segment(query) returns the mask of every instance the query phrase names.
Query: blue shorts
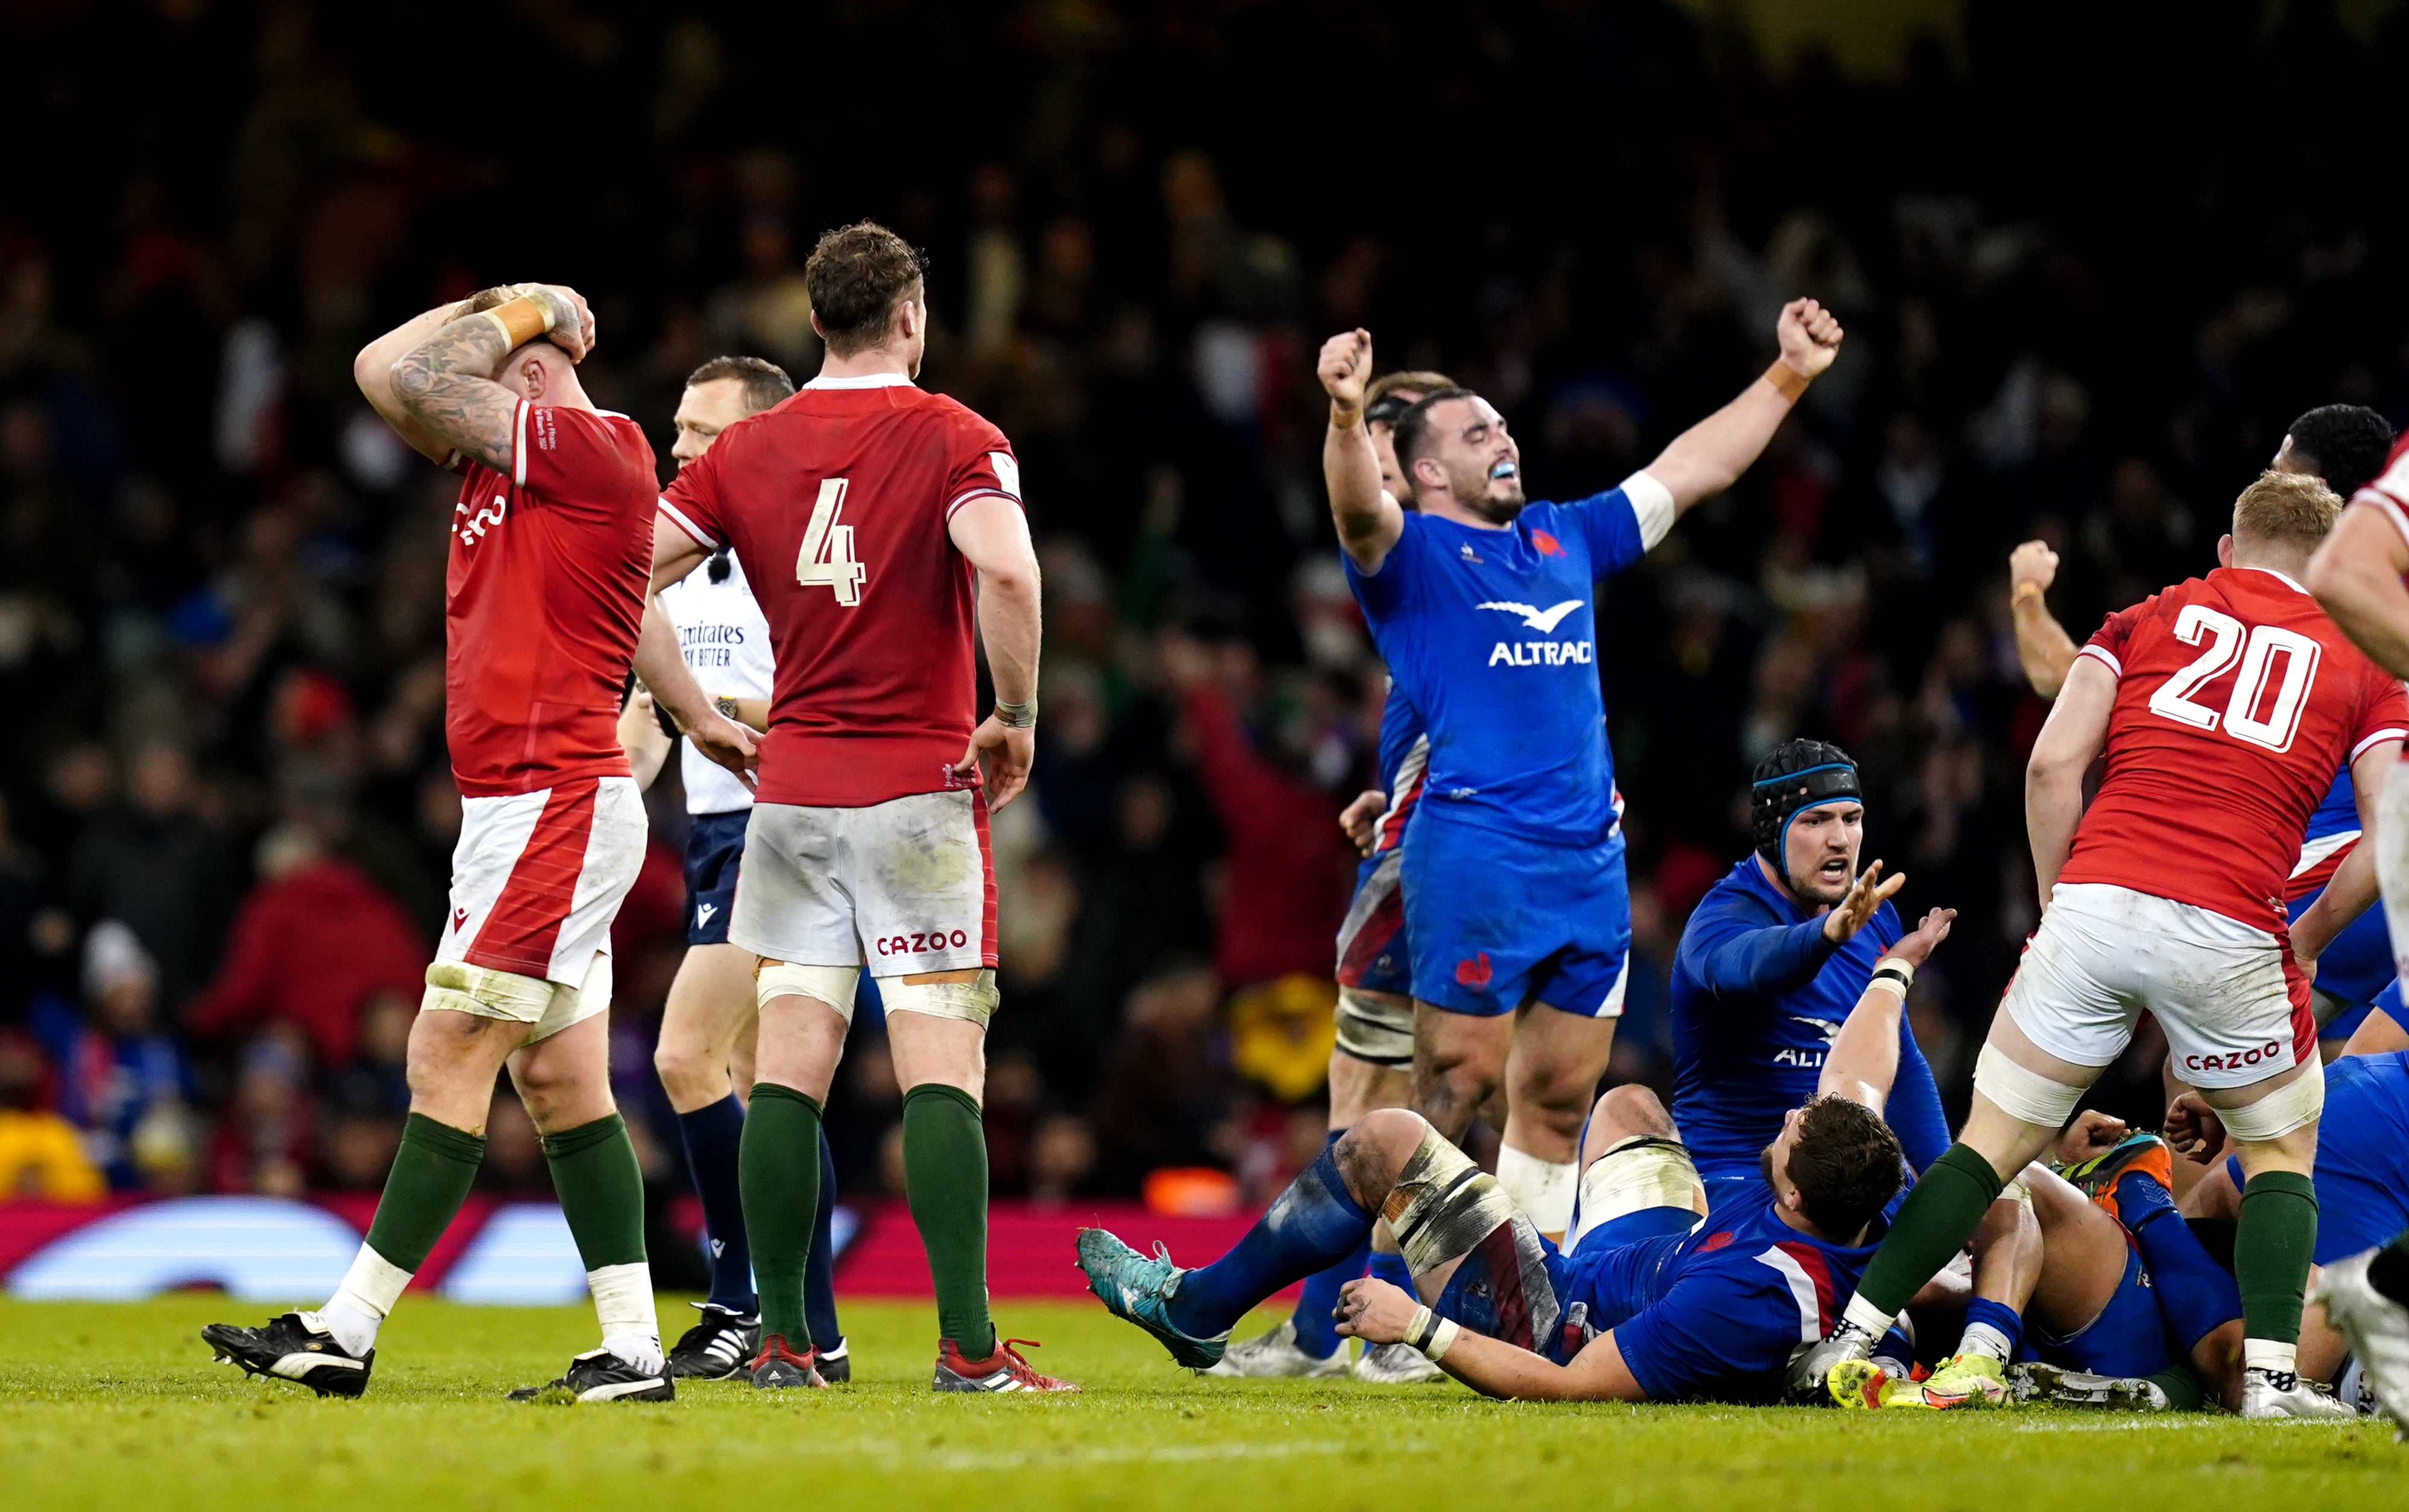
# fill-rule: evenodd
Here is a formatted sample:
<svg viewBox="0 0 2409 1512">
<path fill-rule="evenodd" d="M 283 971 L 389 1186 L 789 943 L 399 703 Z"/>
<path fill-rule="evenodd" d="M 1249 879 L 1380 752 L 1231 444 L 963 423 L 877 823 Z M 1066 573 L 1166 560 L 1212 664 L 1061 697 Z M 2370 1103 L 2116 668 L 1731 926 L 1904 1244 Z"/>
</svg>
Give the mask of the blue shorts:
<svg viewBox="0 0 2409 1512">
<path fill-rule="evenodd" d="M 686 943 L 689 946 L 726 943 L 750 810 L 693 815 L 684 866 L 686 887 Z"/>
<path fill-rule="evenodd" d="M 2409 1092 L 2393 1068 L 2378 1065 L 2391 1057 L 2354 1057 L 2337 1060 L 2327 1071 L 2327 1090 L 2313 1178 L 2318 1211 L 2313 1261 L 2321 1266 L 2387 1244 L 2409 1228 L 2409 1152 L 2399 1134 L 2409 1122 Z M 2229 1157 L 2226 1169 L 2238 1192 L 2245 1181 L 2237 1157 Z"/>
<path fill-rule="evenodd" d="M 2346 1038 L 2365 1016 L 2365 1010 L 2396 978 L 2396 966 L 2383 908 L 2379 905 L 2368 908 L 2337 936 L 2319 958 L 2315 988 L 2349 1005 L 2347 1012 L 2320 1028 L 2320 1038 Z M 2295 920 L 2322 895 L 2323 887 L 2292 900 L 2287 914 Z"/>
<path fill-rule="evenodd" d="M 2082 1371 L 2117 1377 L 2145 1376 L 2168 1369 L 2173 1362 L 2165 1322 L 2142 1259 L 2128 1239 L 2126 1267 L 2109 1302 L 2090 1323 L 2069 1336 L 2052 1336 L 2035 1323 L 2027 1328 L 2027 1350 L 2043 1361 Z"/>
<path fill-rule="evenodd" d="M 1484 1016 L 1509 1014 L 1530 1000 L 1586 1017 L 1621 1015 L 1631 929 L 1621 832 L 1596 846 L 1547 845 L 1441 816 L 1438 805 L 1425 801 L 1407 825 L 1401 849 L 1405 924 L 1415 943 L 1411 964 L 1413 997 L 1444 1011 Z"/>
<path fill-rule="evenodd" d="M 1701 1219 L 1687 1207 L 1662 1206 L 1637 1210 L 1592 1229 L 1570 1256 L 1562 1252 L 1519 1214 L 1466 1255 L 1433 1304 L 1435 1314 L 1565 1364 L 1593 1339 L 1633 1317 L 1656 1298 L 1655 1277 L 1666 1260 Z"/>
<path fill-rule="evenodd" d="M 1362 861 L 1350 907 L 1338 935 L 1336 979 L 1341 986 L 1404 996 L 1414 992 L 1401 883 L 1402 851 L 1394 846 Z"/>
</svg>

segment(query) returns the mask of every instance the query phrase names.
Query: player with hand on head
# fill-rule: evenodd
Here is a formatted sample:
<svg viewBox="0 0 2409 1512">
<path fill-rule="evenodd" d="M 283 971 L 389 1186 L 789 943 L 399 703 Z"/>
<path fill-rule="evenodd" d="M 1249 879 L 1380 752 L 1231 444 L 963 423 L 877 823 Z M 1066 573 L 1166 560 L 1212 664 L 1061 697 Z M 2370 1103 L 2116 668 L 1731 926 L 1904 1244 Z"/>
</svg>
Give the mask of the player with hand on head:
<svg viewBox="0 0 2409 1512">
<path fill-rule="evenodd" d="M 2269 471 L 2241 494 L 2214 570 L 2112 615 L 2077 658 L 2030 757 L 2027 816 L 2044 912 L 1977 1060 L 1974 1102 L 1957 1142 L 1921 1177 L 1834 1333 L 1804 1357 L 1792 1383 L 1802 1395 L 1821 1396 L 1835 1367 L 1864 1357 L 1917 1289 L 1959 1250 L 2008 1181 L 2054 1139 L 2094 1078 L 2123 1051 L 2143 1007 L 2165 1027 L 2178 1076 L 2198 1088 L 2239 1138 L 2247 1181 L 2235 1246 L 2245 1324 L 2243 1414 L 2251 1417 L 2328 1417 L 2344 1410 L 2296 1380 L 2301 1302 L 2317 1221 L 2310 1174 L 2324 1085 L 2304 972 L 2374 893 L 2373 856 L 2359 846 L 2315 905 L 2286 928 L 2280 900 L 2308 817 L 2342 766 L 2351 765 L 2366 828 L 2374 828 L 2370 795 L 2397 758 L 2409 713 L 2401 686 L 2358 653 L 2300 584 L 2310 556 L 2330 528 L 2339 501 L 2316 480 Z M 2108 770 L 2085 814 L 2084 775 L 2104 748 Z"/>
<path fill-rule="evenodd" d="M 743 778 L 707 758 L 690 742 L 682 747 L 681 779 L 691 825 L 685 860 L 686 953 L 669 991 L 653 1059 L 678 1122 L 688 1169 L 703 1207 L 712 1287 L 697 1321 L 669 1351 L 670 1368 L 677 1377 L 728 1378 L 743 1374 L 758 1346 L 758 1317 L 742 1211 L 738 1155 L 753 1063 L 755 1014 L 752 955 L 728 942 L 728 920 L 753 796 Z M 725 548 L 656 597 L 676 629 L 683 658 L 720 712 L 757 732 L 765 731 L 773 669 L 768 628 L 740 562 Z M 687 379 L 675 416 L 672 455 L 681 467 L 702 455 L 725 429 L 791 396 L 795 386 L 785 370 L 760 358 L 724 355 L 702 364 Z M 850 1357 L 837 1322 L 828 1242 L 835 1192 L 832 1159 L 823 1135 L 819 1213 L 805 1286 L 805 1309 L 821 1375 L 832 1383 L 849 1379 Z M 674 743 L 647 692 L 638 688 L 622 715 L 621 730 L 641 786 L 649 786 Z"/>
<path fill-rule="evenodd" d="M 1218 1357 L 1228 1328 L 1265 1296 L 1352 1248 L 1378 1217 L 1392 1225 L 1415 1279 L 1410 1290 L 1367 1276 L 1342 1289 L 1340 1333 L 1377 1343 L 1406 1343 L 1479 1392 L 1528 1400 L 1773 1400 L 1787 1362 L 1824 1328 L 1829 1304 L 1871 1254 L 1905 1175 L 1898 1144 L 1880 1116 L 1897 1069 L 1907 972 L 1947 937 L 1949 917 L 1935 910 L 1876 973 L 1835 1040 L 1810 1100 L 1790 1111 L 1761 1156 L 1762 1180 L 1729 1187 L 1712 1205 L 1669 1115 L 1651 1091 L 1621 1086 L 1594 1100 L 1582 1135 L 1579 1220 L 1561 1248 L 1546 1241 L 1501 1187 L 1419 1116 L 1397 1109 L 1371 1112 L 1291 1184 L 1228 1256 L 1193 1271 L 1138 1254 L 1102 1229 L 1082 1231 L 1077 1252 L 1092 1290 L 1111 1311 L 1153 1334 L 1180 1364 L 1202 1369 Z"/>
<path fill-rule="evenodd" d="M 2348 499 L 2381 470 L 2395 436 L 2383 416 L 2362 406 L 2331 404 L 2306 410 L 2290 424 L 2270 465 L 2272 470 L 2318 478 L 2340 498 Z M 2311 990 L 2325 1045 L 2336 1048 L 2355 1032 L 2376 996 L 2395 975 L 2383 914 L 2371 909 L 2361 914 L 2323 951 Z M 2012 618 L 2021 664 L 2034 691 L 2045 699 L 2056 698 L 2079 649 L 2046 607 L 2045 594 L 2055 582 L 2059 557 L 2044 541 L 2032 540 L 2016 547 L 2010 559 Z M 2298 920 L 2311 908 L 2362 834 L 2357 799 L 2347 767 L 2341 770 L 2305 828 L 2302 851 L 2286 883 L 2287 917 Z"/>
<path fill-rule="evenodd" d="M 1399 841 L 1421 793 L 1429 743 L 1421 720 L 1392 679 L 1382 711 L 1377 756 L 1381 787 L 1358 796 L 1340 818 L 1363 856 L 1353 898 L 1338 936 L 1336 1035 L 1329 1064 L 1329 1143 L 1371 1109 L 1411 1106 L 1413 1043 L 1410 955 L 1399 883 Z M 1405 1285 L 1405 1263 L 1391 1245 L 1367 1243 L 1366 1247 L 1307 1279 L 1291 1318 L 1262 1336 L 1234 1343 L 1208 1374 L 1232 1376 L 1322 1376 L 1349 1374 L 1349 1363 L 1332 1317 L 1340 1287 L 1370 1270 Z M 1443 373 L 1406 371 L 1384 375 L 1366 387 L 1363 426 L 1378 458 L 1383 488 L 1408 504 L 1411 494 L 1396 468 L 1392 437 L 1396 420 L 1425 394 L 1455 385 Z M 1384 1346 L 1367 1349 L 1352 1369 L 1355 1377 L 1390 1385 L 1443 1379 L 1443 1375 L 1409 1347 Z"/>
<path fill-rule="evenodd" d="M 987 814 L 1021 791 L 1033 754 L 1040 625 L 1038 569 L 1019 497 L 1019 468 L 1001 431 L 956 401 L 916 387 L 929 321 L 922 255 L 887 228 L 864 222 L 823 235 L 804 266 L 815 326 L 827 344 L 822 371 L 790 400 L 729 430 L 681 471 L 662 498 L 652 565 L 656 586 L 681 579 L 724 545 L 756 569 L 752 585 L 772 631 L 775 686 L 728 937 L 757 958 L 757 1066 L 739 1153 L 743 1210 L 759 1291 L 762 1336 L 750 1373 L 757 1388 L 821 1386 L 803 1311 L 803 1283 L 819 1201 L 821 1113 L 840 1058 L 866 954 L 879 989 L 902 1102 L 902 1154 L 908 1202 L 928 1255 L 942 1332 L 931 1386 L 940 1391 L 1075 1390 L 1034 1371 L 991 1324 L 986 1285 L 987 1155 L 981 1116 L 986 1026 L 996 1008 L 993 877 Z M 658 699 L 689 725 L 711 706 L 669 634 L 648 626 L 637 670 Z M 984 641 L 997 701 L 984 720 L 975 715 L 974 636 Z"/>
<path fill-rule="evenodd" d="M 412 447 L 463 473 L 446 569 L 447 740 L 464 807 L 448 915 L 407 1052 L 411 1111 L 366 1241 L 334 1297 L 319 1311 L 283 1315 L 261 1330 L 211 1325 L 203 1338 L 248 1372 L 296 1380 L 324 1394 L 358 1395 L 367 1385 L 379 1327 L 463 1202 L 480 1163 L 496 1076 L 506 1065 L 541 1140 L 555 1188 L 585 1268 L 603 1339 L 551 1385 L 584 1400 L 669 1400 L 673 1392 L 659 1344 L 643 1238 L 644 1199 L 636 1156 L 611 1093 L 606 1015 L 612 990 L 609 929 L 642 864 L 649 826 L 615 728 L 621 692 L 639 634 L 656 490 L 652 452 L 637 425 L 592 405 L 574 370 L 595 338 L 583 299 L 559 287 L 520 284 L 426 312 L 368 345 L 353 368 L 368 400 Z M 713 738 L 741 753 L 750 741 L 714 713 Z"/>
<path fill-rule="evenodd" d="M 1778 325 L 1781 357 L 1730 404 L 1685 432 L 1623 486 L 1571 504 L 1526 503 L 1519 448 L 1499 413 L 1477 394 L 1447 388 L 1425 395 L 1396 422 L 1396 465 L 1417 498 L 1411 513 L 1386 488 L 1363 421 L 1372 340 L 1360 329 L 1326 341 L 1318 371 L 1332 402 L 1323 467 L 1349 579 L 1392 678 L 1428 726 L 1431 746 L 1421 801 L 1403 830 L 1401 873 L 1405 924 L 1412 938 L 1416 1106 L 1450 1139 L 1501 1087 L 1509 1105 L 1498 1163 L 1502 1184 L 1546 1231 L 1561 1231 L 1572 1206 L 1578 1138 L 1606 1067 L 1623 991 L 1630 931 L 1618 803 L 1613 793 L 1591 603 L 1594 582 L 1638 560 L 1687 509 L 1730 486 L 1761 452 L 1807 384 L 1831 363 L 1842 336 L 1837 321 L 1810 299 L 1785 306 Z"/>
<path fill-rule="evenodd" d="M 1754 1180 L 1758 1155 L 1788 1112 L 1811 1093 L 1830 1044 L 1876 968 L 1905 933 L 1889 900 L 1904 885 L 1903 874 L 1883 878 L 1879 861 L 1859 871 L 1865 808 L 1856 766 L 1839 746 L 1797 738 L 1773 750 L 1755 768 L 1751 799 L 1756 848 L 1701 898 L 1684 929 L 1672 974 L 1671 1013 L 1675 1059 L 1674 1116 L 1711 1195 L 1721 1182 Z M 1902 1018 L 1898 1074 L 1884 1114 L 1918 1173 L 1947 1148 L 1949 1132 L 1930 1068 Z"/>
</svg>

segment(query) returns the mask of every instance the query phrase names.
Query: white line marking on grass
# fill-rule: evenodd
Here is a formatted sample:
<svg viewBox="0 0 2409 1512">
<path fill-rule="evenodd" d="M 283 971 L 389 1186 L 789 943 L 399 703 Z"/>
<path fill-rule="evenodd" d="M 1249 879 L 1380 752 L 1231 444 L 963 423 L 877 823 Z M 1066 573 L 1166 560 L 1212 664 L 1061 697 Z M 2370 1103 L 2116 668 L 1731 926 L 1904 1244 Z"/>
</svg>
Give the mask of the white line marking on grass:
<svg viewBox="0 0 2409 1512">
<path fill-rule="evenodd" d="M 2109 1421 L 2027 1423 L 2016 1426 L 2012 1431 L 2026 1433 L 2101 1433 L 2108 1432 L 2197 1431 L 2232 1427 L 2242 1420 L 2230 1415 L 2161 1421 L 2146 1418 Z"/>
</svg>

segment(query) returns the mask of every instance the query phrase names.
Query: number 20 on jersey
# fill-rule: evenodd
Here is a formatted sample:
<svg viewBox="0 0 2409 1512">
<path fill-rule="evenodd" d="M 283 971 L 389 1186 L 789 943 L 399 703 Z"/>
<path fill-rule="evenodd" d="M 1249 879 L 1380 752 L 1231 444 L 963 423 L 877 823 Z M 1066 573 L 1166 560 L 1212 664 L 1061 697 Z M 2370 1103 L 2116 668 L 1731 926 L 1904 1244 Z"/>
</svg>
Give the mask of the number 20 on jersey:
<svg viewBox="0 0 2409 1512">
<path fill-rule="evenodd" d="M 797 566 L 797 581 L 805 587 L 827 586 L 832 590 L 838 606 L 858 607 L 867 565 L 857 559 L 853 552 L 854 527 L 838 523 L 847 488 L 847 479 L 829 478 L 822 482 L 801 544 Z"/>
<path fill-rule="evenodd" d="M 2267 625 L 2247 627 L 2229 614 L 2196 604 L 2184 606 L 2172 626 L 2176 638 L 2188 645 L 2207 645 L 2197 658 L 2169 678 L 2148 700 L 2151 713 L 2206 732 L 2221 729 L 2229 737 L 2279 753 L 2286 751 L 2296 736 L 2318 667 L 2321 648 L 2316 640 L 2294 630 Z M 2240 661 L 2241 666 L 2226 708 L 2221 712 L 2193 700 L 2192 695 Z M 2258 712 L 2281 657 L 2281 680 L 2263 717 Z"/>
</svg>

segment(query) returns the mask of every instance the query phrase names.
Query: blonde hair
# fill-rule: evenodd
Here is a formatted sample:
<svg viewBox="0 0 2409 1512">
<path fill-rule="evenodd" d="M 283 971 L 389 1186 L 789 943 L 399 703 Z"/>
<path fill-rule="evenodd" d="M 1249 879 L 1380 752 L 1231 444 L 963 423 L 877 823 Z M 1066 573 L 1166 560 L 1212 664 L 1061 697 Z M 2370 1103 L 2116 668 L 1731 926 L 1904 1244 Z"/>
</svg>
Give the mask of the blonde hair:
<svg viewBox="0 0 2409 1512">
<path fill-rule="evenodd" d="M 2233 508 L 2233 532 L 2238 540 L 2316 546 L 2330 532 L 2344 503 L 2318 477 L 2307 474 L 2267 470 L 2242 492 Z"/>
</svg>

